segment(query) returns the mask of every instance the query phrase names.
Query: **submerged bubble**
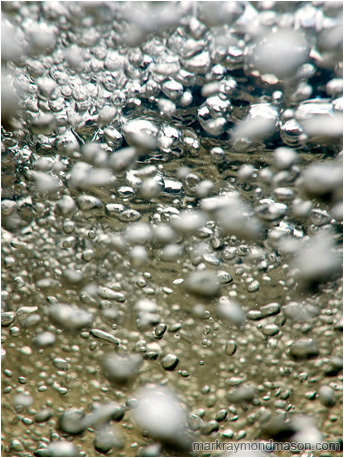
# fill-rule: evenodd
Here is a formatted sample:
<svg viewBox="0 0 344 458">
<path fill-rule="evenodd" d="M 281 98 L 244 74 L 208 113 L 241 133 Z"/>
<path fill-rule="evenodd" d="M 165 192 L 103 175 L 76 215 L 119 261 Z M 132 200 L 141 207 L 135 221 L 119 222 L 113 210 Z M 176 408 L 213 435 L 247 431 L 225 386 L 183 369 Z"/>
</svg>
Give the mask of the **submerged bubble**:
<svg viewBox="0 0 344 458">
<path fill-rule="evenodd" d="M 329 386 L 320 386 L 319 393 L 319 397 L 320 401 L 324 406 L 328 407 L 332 407 L 336 404 L 336 400 L 333 389 Z"/>
<path fill-rule="evenodd" d="M 124 444 L 117 430 L 114 427 L 108 426 L 97 431 L 94 442 L 94 446 L 96 451 L 103 454 L 108 453 L 111 449 L 119 449 L 123 448 Z"/>
<path fill-rule="evenodd" d="M 48 409 L 42 409 L 36 413 L 34 418 L 36 423 L 42 423 L 48 421 L 53 415 L 53 413 Z"/>
<path fill-rule="evenodd" d="M 140 212 L 134 209 L 125 209 L 119 213 L 118 216 L 119 219 L 124 222 L 133 222 L 137 221 L 142 218 L 140 217 L 142 216 Z"/>
<path fill-rule="evenodd" d="M 111 154 L 108 160 L 109 166 L 112 169 L 116 172 L 122 172 L 128 168 L 132 164 L 133 164 L 137 156 L 137 150 L 132 147 L 128 148 L 123 148 Z"/>
<path fill-rule="evenodd" d="M 13 312 L 2 312 L 1 315 L 1 326 L 2 326 L 6 327 L 11 325 L 14 322 L 15 318 L 15 313 Z"/>
<path fill-rule="evenodd" d="M 235 341 L 233 340 L 228 340 L 226 343 L 225 350 L 227 355 L 231 356 L 232 355 L 236 352 L 237 346 Z"/>
<path fill-rule="evenodd" d="M 300 66 L 305 63 L 308 58 L 309 52 L 309 47 L 307 42 L 302 34 L 293 30 L 284 29 L 276 30 L 264 36 L 248 53 L 246 62 L 258 70 L 262 75 L 267 74 L 271 74 L 275 75 L 279 78 L 286 78 L 294 75 Z"/>
<path fill-rule="evenodd" d="M 338 256 L 333 253 L 334 248 L 330 233 L 325 232 L 317 234 L 312 240 L 304 241 L 301 247 L 301 251 L 295 258 L 295 264 L 298 269 L 298 273 L 297 276 L 306 288 L 311 287 L 324 282 L 331 278 L 334 278 L 338 275 L 341 268 L 341 264 Z"/>
<path fill-rule="evenodd" d="M 132 120 L 127 123 L 123 125 L 123 132 L 126 140 L 129 145 L 134 146 L 141 148 L 145 150 L 153 150 L 157 145 L 157 141 L 158 129 L 156 125 L 150 121 L 143 119 L 139 119 L 137 120 Z"/>
<path fill-rule="evenodd" d="M 99 329 L 91 329 L 90 332 L 92 335 L 102 341 L 107 342 L 113 344 L 117 346 L 119 345 L 119 341 L 116 337 L 109 333 L 101 330 Z"/>
<path fill-rule="evenodd" d="M 104 359 L 102 363 L 103 368 L 105 376 L 112 382 L 116 384 L 121 385 L 125 384 L 136 375 L 142 361 L 141 356 L 136 354 L 130 355 L 125 355 L 121 356 L 116 354 L 108 354 Z"/>
<path fill-rule="evenodd" d="M 186 422 L 186 413 L 180 404 L 179 399 L 167 387 L 148 387 L 142 389 L 137 395 L 138 405 L 133 412 L 134 417 L 140 428 L 147 431 L 150 436 L 178 448 L 184 449 L 187 444 L 187 440 L 184 429 Z"/>
<path fill-rule="evenodd" d="M 66 433 L 71 434 L 79 434 L 83 432 L 85 428 L 83 424 L 84 412 L 79 409 L 71 409 L 64 412 L 60 417 L 58 421 L 59 429 Z"/>
<path fill-rule="evenodd" d="M 223 296 L 219 301 L 216 309 L 219 317 L 237 326 L 241 326 L 244 322 L 245 316 L 241 306 L 236 302 L 232 300 L 229 300 Z"/>
<path fill-rule="evenodd" d="M 88 211 L 102 208 L 103 206 L 102 202 L 100 200 L 94 196 L 90 195 L 83 195 L 79 197 L 78 197 L 76 202 L 80 210 L 84 211 Z"/>
<path fill-rule="evenodd" d="M 49 314 L 52 320 L 56 325 L 61 327 L 67 330 L 77 330 L 82 328 L 91 326 L 94 318 L 91 313 L 78 307 L 74 305 L 60 304 L 55 304 L 49 306 Z"/>
<path fill-rule="evenodd" d="M 68 370 L 69 366 L 68 362 L 64 359 L 62 358 L 58 358 L 58 357 L 53 360 L 53 365 L 59 370 L 64 370 L 62 371 Z"/>
<path fill-rule="evenodd" d="M 162 359 L 161 363 L 164 369 L 168 371 L 170 371 L 174 370 L 177 366 L 179 362 L 179 360 L 177 356 L 173 354 L 166 354 Z"/>
<path fill-rule="evenodd" d="M 220 286 L 218 282 L 217 278 L 212 272 L 208 271 L 196 271 L 190 274 L 186 282 L 186 287 L 189 293 L 211 299 L 219 295 L 220 291 Z"/>
<path fill-rule="evenodd" d="M 308 338 L 310 339 L 300 339 L 296 341 L 291 345 L 290 350 L 290 354 L 294 359 L 299 360 L 304 360 L 318 356 L 319 352 L 318 348 L 316 344 L 313 340 L 314 339 Z"/>
<path fill-rule="evenodd" d="M 92 412 L 84 417 L 83 422 L 85 426 L 98 428 L 104 426 L 112 420 L 119 421 L 123 418 L 125 412 L 124 411 L 123 407 L 118 404 L 113 402 L 106 404 L 97 404 Z"/>
<path fill-rule="evenodd" d="M 77 456 L 77 452 L 75 447 L 73 443 L 66 441 L 62 440 L 60 441 L 52 442 L 48 447 L 46 451 L 47 456 L 58 457 L 66 457 Z"/>
<path fill-rule="evenodd" d="M 50 332 L 44 332 L 39 334 L 34 338 L 32 342 L 34 346 L 41 348 L 49 347 L 54 345 L 56 340 L 55 334 L 54 334 Z"/>
<path fill-rule="evenodd" d="M 233 137 L 235 141 L 245 140 L 252 141 L 268 138 L 275 132 L 278 124 L 278 113 L 275 107 L 270 104 L 260 104 L 252 105 L 248 114 L 247 117 L 236 126 L 233 132 Z"/>
</svg>

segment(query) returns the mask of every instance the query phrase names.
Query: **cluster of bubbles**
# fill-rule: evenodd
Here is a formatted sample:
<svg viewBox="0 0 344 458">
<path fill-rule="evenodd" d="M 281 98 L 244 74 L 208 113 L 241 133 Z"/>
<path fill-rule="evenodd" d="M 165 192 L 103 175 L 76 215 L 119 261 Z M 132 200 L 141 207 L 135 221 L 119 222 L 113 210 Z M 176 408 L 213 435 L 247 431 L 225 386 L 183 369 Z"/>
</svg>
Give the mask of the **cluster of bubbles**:
<svg viewBox="0 0 344 458">
<path fill-rule="evenodd" d="M 341 267 L 342 249 L 342 6 L 340 2 L 286 2 L 264 1 L 192 2 L 8 2 L 2 2 L 2 375 L 2 456 L 152 456 L 182 454 L 192 455 L 192 441 L 293 440 L 300 443 L 339 441 L 341 434 L 342 357 Z"/>
</svg>

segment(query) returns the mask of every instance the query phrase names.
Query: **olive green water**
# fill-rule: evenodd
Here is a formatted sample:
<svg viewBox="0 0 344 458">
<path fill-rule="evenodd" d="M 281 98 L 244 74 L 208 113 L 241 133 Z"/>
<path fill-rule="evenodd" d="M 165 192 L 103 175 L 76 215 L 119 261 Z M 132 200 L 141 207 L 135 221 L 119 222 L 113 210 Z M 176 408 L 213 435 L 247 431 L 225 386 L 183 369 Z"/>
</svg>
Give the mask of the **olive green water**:
<svg viewBox="0 0 344 458">
<path fill-rule="evenodd" d="M 256 262 L 237 256 L 227 261 L 222 258 L 223 247 L 211 251 L 219 260 L 219 266 L 206 266 L 212 270 L 224 270 L 232 275 L 234 281 L 222 287 L 221 295 L 227 296 L 234 293 L 246 311 L 257 310 L 268 303 L 277 302 L 282 305 L 294 300 L 318 307 L 321 312 L 312 326 L 287 320 L 283 313 L 257 321 L 246 320 L 245 327 L 238 329 L 218 319 L 214 310 L 216 299 L 210 302 L 187 295 L 183 284 L 174 284 L 176 280 L 183 279 L 193 267 L 187 254 L 172 262 L 161 261 L 157 249 L 152 249 L 150 261 L 142 271 L 134 269 L 124 256 L 101 243 L 102 234 L 121 230 L 123 225 L 113 218 L 103 215 L 83 214 L 75 218 L 74 245 L 66 250 L 61 246 L 66 237 L 61 227 L 62 217 L 38 219 L 33 213 L 33 223 L 30 229 L 14 234 L 3 232 L 3 289 L 10 294 L 7 302 L 9 310 L 32 306 L 40 313 L 41 321 L 33 328 L 18 320 L 2 330 L 3 348 L 7 354 L 3 368 L 2 393 L 3 456 L 29 456 L 45 442 L 56 439 L 61 434 L 56 428 L 57 419 L 62 412 L 71 407 L 80 408 L 89 413 L 92 402 L 116 402 L 125 405 L 137 388 L 148 382 L 165 384 L 178 392 L 190 412 L 204 409 L 203 422 L 214 420 L 220 409 L 227 409 L 227 419 L 219 423 L 219 431 L 211 436 L 194 434 L 202 440 L 211 440 L 227 430 L 232 430 L 234 440 L 243 439 L 250 441 L 262 438 L 259 419 L 262 415 L 299 414 L 312 416 L 328 442 L 341 436 L 341 375 L 325 376 L 332 358 L 341 356 L 341 328 L 337 325 L 341 311 L 341 281 L 324 285 L 318 293 L 301 297 L 288 273 L 291 267 L 273 249 L 268 253 L 269 265 L 266 272 L 257 270 Z M 96 318 L 93 327 L 109 332 L 120 339 L 122 350 L 153 354 L 153 360 L 146 359 L 134 381 L 124 389 L 113 387 L 102 374 L 100 363 L 103 354 L 113 349 L 113 345 L 98 341 L 87 332 L 75 334 L 56 330 L 56 343 L 51 348 L 37 349 L 32 345 L 32 337 L 44 330 L 55 330 L 44 312 L 49 296 L 54 296 L 60 303 L 76 303 L 94 313 Z M 87 283 L 107 285 L 125 293 L 126 301 L 115 305 L 120 315 L 118 325 L 101 314 L 98 302 L 80 294 Z M 157 301 L 160 320 L 167 325 L 167 331 L 161 340 L 156 339 L 152 329 L 138 330 L 135 323 L 136 315 L 133 309 L 135 302 L 143 296 Z M 124 448 L 118 451 L 118 456 L 136 456 L 140 448 L 152 442 L 137 430 L 128 409 L 118 427 L 123 438 Z M 231 170 L 232 178 L 226 181 L 205 156 L 203 160 L 179 161 L 201 176 L 211 176 L 220 188 L 230 182 L 249 200 L 252 194 L 238 186 L 235 179 L 235 169 Z M 319 355 L 316 359 L 293 361 L 288 354 L 289 343 L 303 337 L 311 337 L 319 344 Z M 256 390 L 255 401 L 248 405 L 229 404 L 226 394 L 243 383 L 252 384 Z M 143 221 L 151 219 L 159 205 L 166 207 L 173 202 L 169 196 L 150 204 L 131 202 L 131 207 L 140 210 Z M 337 404 L 330 409 L 323 406 L 315 395 L 322 384 L 329 384 L 336 392 Z M 90 456 L 100 456 L 92 446 L 94 432 L 88 431 L 73 439 L 79 450 Z M 74 285 L 63 279 L 55 264 L 63 268 L 81 269 L 87 281 Z M 172 372 L 166 372 L 161 365 L 161 355 L 172 353 L 179 357 L 178 367 Z M 30 408 L 15 408 L 13 397 L 22 392 L 30 394 L 34 400 Z M 48 406 L 54 416 L 47 423 L 38 424 L 33 421 L 36 412 Z M 95 255 L 91 263 L 86 263 L 79 257 L 90 236 Z M 57 371 L 51 361 L 57 357 L 65 358 L 71 367 L 67 372 Z M 194 248 L 194 242 L 204 240 L 210 245 L 212 237 L 207 234 L 184 242 L 184 249 Z M 278 334 L 271 337 L 264 335 L 262 325 L 278 324 Z M 226 242 L 227 246 L 236 247 L 243 245 L 252 250 L 252 245 L 231 236 Z M 52 284 L 42 288 L 34 288 L 35 282 L 48 272 Z M 259 291 L 248 293 L 247 287 L 250 276 L 259 281 Z M 233 356 L 226 353 L 227 340 L 235 340 L 237 349 Z M 20 438 L 22 450 L 11 448 L 12 440 Z M 7 256 L 15 257 L 14 266 L 6 266 Z M 180 198 L 173 205 L 181 209 L 185 201 Z M 167 164 L 166 173 L 174 176 L 172 164 Z M 203 305 L 196 315 L 194 307 L 197 303 Z M 60 387 L 67 387 L 66 394 L 59 393 Z M 109 192 L 104 189 L 97 194 Z"/>
</svg>

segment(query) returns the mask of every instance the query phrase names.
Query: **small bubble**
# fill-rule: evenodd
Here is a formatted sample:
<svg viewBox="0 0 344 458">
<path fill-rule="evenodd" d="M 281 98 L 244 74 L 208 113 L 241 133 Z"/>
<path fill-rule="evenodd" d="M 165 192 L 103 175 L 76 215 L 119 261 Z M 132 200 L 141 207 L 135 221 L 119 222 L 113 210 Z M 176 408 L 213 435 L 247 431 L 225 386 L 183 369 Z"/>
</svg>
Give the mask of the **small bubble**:
<svg viewBox="0 0 344 458">
<path fill-rule="evenodd" d="M 247 291 L 251 293 L 255 292 L 259 290 L 260 286 L 259 282 L 256 280 L 254 281 L 253 281 L 248 285 L 247 290 Z"/>
<path fill-rule="evenodd" d="M 170 371 L 174 370 L 177 366 L 179 362 L 179 360 L 177 356 L 172 354 L 168 354 L 164 356 L 161 361 L 162 366 L 165 370 Z"/>
<path fill-rule="evenodd" d="M 53 361 L 53 365 L 59 370 L 65 371 L 68 370 L 69 366 L 69 364 L 65 359 L 57 357 Z"/>
<path fill-rule="evenodd" d="M 220 287 L 216 276 L 212 272 L 208 271 L 196 271 L 191 273 L 186 282 L 186 287 L 189 292 L 207 298 L 212 298 L 218 296 L 220 291 Z"/>
<path fill-rule="evenodd" d="M 237 346 L 235 341 L 233 340 L 228 340 L 226 343 L 225 350 L 227 355 L 231 356 L 232 355 L 236 352 Z"/>
<path fill-rule="evenodd" d="M 68 392 L 68 388 L 64 387 L 59 387 L 58 390 L 57 390 L 60 395 L 66 395 Z"/>
</svg>

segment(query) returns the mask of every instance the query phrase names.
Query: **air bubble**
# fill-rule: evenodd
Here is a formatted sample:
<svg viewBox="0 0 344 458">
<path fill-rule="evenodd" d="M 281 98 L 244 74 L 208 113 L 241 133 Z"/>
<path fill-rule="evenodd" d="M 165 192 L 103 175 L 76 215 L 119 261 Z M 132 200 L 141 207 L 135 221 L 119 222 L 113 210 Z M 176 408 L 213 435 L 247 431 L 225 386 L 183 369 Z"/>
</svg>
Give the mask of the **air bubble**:
<svg viewBox="0 0 344 458">
<path fill-rule="evenodd" d="M 318 356 L 319 352 L 317 345 L 312 338 L 306 339 L 300 339 L 294 342 L 293 343 L 290 348 L 290 354 L 294 359 L 299 360 L 306 360 Z"/>
<path fill-rule="evenodd" d="M 170 371 L 174 370 L 177 366 L 179 362 L 179 360 L 177 356 L 173 354 L 168 354 L 164 356 L 161 361 L 162 366 L 165 370 Z"/>
<path fill-rule="evenodd" d="M 89 211 L 99 209 L 101 209 L 103 206 L 102 202 L 97 198 L 93 196 L 89 195 L 84 195 L 77 198 L 76 202 L 80 210 L 85 211 Z"/>
<path fill-rule="evenodd" d="M 139 220 L 142 216 L 140 212 L 134 209 L 126 209 L 121 212 L 120 212 L 118 216 L 119 220 L 123 221 L 124 222 L 134 222 Z"/>
<path fill-rule="evenodd" d="M 217 277 L 212 272 L 208 271 L 196 271 L 190 274 L 186 282 L 186 287 L 189 293 L 211 299 L 219 295 L 220 291 L 220 286 L 218 282 Z"/>
<path fill-rule="evenodd" d="M 145 150 L 153 150 L 157 145 L 158 128 L 155 124 L 150 121 L 143 119 L 136 120 L 132 120 L 122 126 L 123 133 L 127 142 L 130 146 L 135 146 L 141 148 Z"/>
<path fill-rule="evenodd" d="M 114 427 L 108 426 L 96 431 L 96 435 L 94 441 L 94 447 L 97 452 L 104 454 L 108 453 L 110 450 L 114 449 L 119 450 L 123 448 L 124 444 L 117 430 Z"/>
<path fill-rule="evenodd" d="M 74 305 L 60 304 L 56 304 L 54 305 L 50 305 L 49 312 L 50 317 L 55 324 L 67 330 L 76 330 L 91 326 L 93 321 L 93 315 L 89 312 L 78 307 Z"/>
<path fill-rule="evenodd" d="M 236 352 L 237 346 L 235 341 L 233 340 L 228 340 L 226 343 L 225 348 L 226 354 L 230 356 L 231 356 Z"/>
<path fill-rule="evenodd" d="M 129 455 L 189 455 L 194 439 L 235 440 L 285 439 L 302 443 L 322 442 L 322 437 L 339 437 L 340 346 L 342 327 L 341 295 L 342 147 L 342 50 L 341 7 L 339 2 L 262 2 L 166 2 L 137 2 L 134 8 L 125 2 L 3 2 L 2 155 L 2 236 L 3 268 L 2 317 L 3 405 L 7 412 L 3 425 L 3 454 L 48 456 Z"/>
<path fill-rule="evenodd" d="M 140 356 L 136 354 L 130 355 L 125 355 L 121 356 L 114 353 L 112 354 L 108 354 L 104 359 L 102 363 L 103 370 L 106 377 L 112 382 L 117 385 L 122 385 L 128 383 L 137 373 L 142 362 L 142 360 Z"/>
<path fill-rule="evenodd" d="M 101 330 L 99 329 L 91 329 L 90 332 L 91 335 L 102 341 L 113 344 L 113 345 L 118 346 L 120 342 L 116 337 L 109 333 Z"/>
<path fill-rule="evenodd" d="M 155 439 L 173 445 L 182 449 L 188 444 L 187 438 L 184 429 L 186 422 L 186 413 L 180 404 L 179 400 L 174 393 L 165 387 L 148 387 L 140 390 L 137 396 L 138 401 L 138 405 L 133 411 L 134 418 L 142 430 L 147 431 L 150 436 Z"/>
<path fill-rule="evenodd" d="M 1 326 L 5 327 L 9 326 L 14 322 L 15 318 L 15 313 L 13 312 L 2 312 L 1 315 Z"/>
<path fill-rule="evenodd" d="M 225 320 L 237 326 L 241 326 L 244 322 L 245 316 L 241 306 L 236 302 L 232 300 L 229 300 L 224 297 L 219 300 L 216 310 L 220 318 Z"/>
<path fill-rule="evenodd" d="M 40 348 L 44 348 L 49 347 L 54 345 L 56 340 L 55 334 L 50 332 L 44 332 L 39 334 L 32 340 L 33 345 Z"/>
<path fill-rule="evenodd" d="M 65 411 L 59 418 L 58 422 L 58 426 L 60 430 L 68 434 L 72 434 L 73 435 L 82 433 L 86 429 L 83 425 L 84 414 L 83 410 L 74 408 Z"/>
<path fill-rule="evenodd" d="M 259 290 L 260 286 L 259 282 L 256 280 L 252 282 L 248 285 L 247 291 L 251 293 L 255 292 Z"/>
<path fill-rule="evenodd" d="M 101 298 L 105 299 L 114 300 L 118 302 L 124 302 L 125 300 L 125 295 L 122 293 L 115 291 L 109 287 L 99 286 L 97 289 L 97 293 Z"/>
<path fill-rule="evenodd" d="M 57 357 L 53 361 L 53 365 L 59 370 L 65 371 L 69 369 L 69 364 L 65 359 Z"/>
</svg>

